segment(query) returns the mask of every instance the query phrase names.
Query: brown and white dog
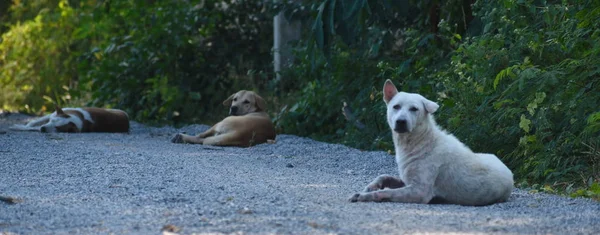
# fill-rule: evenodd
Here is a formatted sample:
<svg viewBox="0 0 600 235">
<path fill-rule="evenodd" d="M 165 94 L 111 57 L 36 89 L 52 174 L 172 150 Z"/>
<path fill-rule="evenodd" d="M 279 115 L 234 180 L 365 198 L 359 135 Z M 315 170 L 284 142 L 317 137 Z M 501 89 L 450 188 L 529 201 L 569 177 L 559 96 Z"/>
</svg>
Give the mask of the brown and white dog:
<svg viewBox="0 0 600 235">
<path fill-rule="evenodd" d="M 115 133 L 122 132 L 129 132 L 129 119 L 127 113 L 121 110 L 115 109 L 108 109 L 88 107 L 84 108 L 61 108 L 57 106 L 55 112 L 29 122 L 25 125 L 14 125 L 8 128 L 12 130 L 23 131 L 60 132 L 69 132 L 73 133 L 86 132 L 111 132 Z"/>
<path fill-rule="evenodd" d="M 193 136 L 180 133 L 175 135 L 171 141 L 174 143 L 185 143 L 224 146 L 232 146 L 247 147 L 267 142 L 269 140 L 275 140 L 276 134 L 274 126 L 266 112 L 266 104 L 263 98 L 251 91 L 242 90 L 230 96 L 222 103 L 226 106 L 230 106 L 230 115 L 203 133 Z"/>
</svg>

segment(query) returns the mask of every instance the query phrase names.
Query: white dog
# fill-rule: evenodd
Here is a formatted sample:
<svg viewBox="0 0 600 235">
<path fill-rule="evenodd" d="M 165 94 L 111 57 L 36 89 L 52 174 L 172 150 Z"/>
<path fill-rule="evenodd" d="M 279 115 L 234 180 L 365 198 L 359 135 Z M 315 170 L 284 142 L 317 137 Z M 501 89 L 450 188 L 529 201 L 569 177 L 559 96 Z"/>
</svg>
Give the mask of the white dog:
<svg viewBox="0 0 600 235">
<path fill-rule="evenodd" d="M 399 92 L 389 79 L 383 87 L 384 99 L 387 105 L 387 120 L 392 132 L 400 178 L 382 174 L 367 186 L 364 192 L 353 195 L 350 199 L 351 202 L 364 201 L 387 201 L 411 203 L 421 203 L 440 202 L 464 205 L 481 206 L 506 201 L 509 197 L 513 189 L 513 174 L 495 155 L 491 154 L 474 153 L 454 136 L 440 129 L 434 120 L 432 114 L 440 107 L 435 102 L 428 100 L 419 94 Z"/>
</svg>

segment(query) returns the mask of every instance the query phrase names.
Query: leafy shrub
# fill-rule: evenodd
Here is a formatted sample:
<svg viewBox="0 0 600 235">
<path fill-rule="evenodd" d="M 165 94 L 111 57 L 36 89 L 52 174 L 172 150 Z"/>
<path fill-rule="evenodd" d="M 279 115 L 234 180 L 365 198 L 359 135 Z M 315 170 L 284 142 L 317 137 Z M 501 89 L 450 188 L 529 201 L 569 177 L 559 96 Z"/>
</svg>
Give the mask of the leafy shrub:
<svg viewBox="0 0 600 235">
<path fill-rule="evenodd" d="M 452 58 L 450 69 L 455 76 L 448 76 L 446 96 L 455 104 L 450 111 L 449 126 L 466 139 L 474 148 L 490 150 L 504 157 L 520 178 L 540 182 L 553 182 L 569 177 L 577 177 L 581 171 L 590 176 L 590 159 L 583 158 L 584 145 L 598 139 L 600 133 L 595 127 L 600 89 L 598 85 L 600 49 L 595 42 L 598 38 L 597 19 L 586 25 L 582 15 L 586 9 L 599 8 L 598 4 L 592 1 L 578 5 L 549 4 L 544 6 L 534 6 L 530 4 L 519 4 L 516 0 L 475 5 L 485 27 L 483 35 L 467 39 L 456 51 Z M 460 128 L 465 126 L 473 128 Z M 495 136 L 502 138 L 489 138 Z"/>
<path fill-rule="evenodd" d="M 211 0 L 181 1 L 97 1 L 42 0 L 38 1 L 14 1 L 2 19 L 8 21 L 9 29 L 4 33 L 0 46 L 1 85 L 2 109 L 23 110 L 27 107 L 32 111 L 44 110 L 53 103 L 115 107 L 125 109 L 135 120 L 150 122 L 208 122 L 215 117 L 222 117 L 226 111 L 220 103 L 231 93 L 239 89 L 260 89 L 265 87 L 272 76 L 271 51 L 272 29 L 271 23 L 275 5 L 264 1 Z M 7 7 L 2 3 L 0 10 L 4 12 Z"/>
<path fill-rule="evenodd" d="M 600 201 L 600 184 L 596 183 L 594 183 L 587 189 L 580 189 L 570 195 L 572 197 L 585 197 L 594 199 L 598 201 Z"/>
<path fill-rule="evenodd" d="M 442 82 L 425 78 L 430 71 L 440 67 L 439 63 L 453 44 L 457 44 L 456 36 L 457 26 L 450 26 L 447 22 L 434 29 L 437 33 L 415 30 L 406 27 L 427 28 L 427 15 L 418 11 L 429 12 L 429 8 L 440 6 L 433 2 L 387 1 L 374 2 L 365 0 L 345 1 L 327 0 L 329 1 L 306 1 L 304 5 L 310 10 L 308 14 L 296 9 L 289 11 L 299 15 L 311 15 L 313 20 L 303 23 L 311 26 L 311 31 L 306 33 L 305 40 L 298 43 L 296 50 L 297 63 L 284 73 L 283 77 L 296 83 L 290 96 L 297 98 L 288 106 L 284 106 L 276 118 L 277 125 L 282 131 L 328 141 L 334 141 L 365 149 L 378 149 L 393 150 L 389 128 L 385 120 L 385 107 L 380 94 L 385 79 L 391 79 L 405 91 L 421 93 L 429 97 L 434 97 L 436 89 Z M 366 124 L 364 129 L 357 128 L 353 122 L 345 120 L 341 110 L 344 101 L 353 109 L 357 120 Z M 456 16 L 450 17 L 453 13 L 444 10 L 434 14 L 454 21 Z M 448 1 L 449 6 L 461 1 Z M 317 49 L 323 52 L 318 54 Z"/>
<path fill-rule="evenodd" d="M 381 141 L 384 139 L 389 140 L 388 127 L 382 124 L 384 112 L 380 89 L 373 89 L 383 84 L 384 78 L 372 75 L 378 73 L 377 65 L 372 61 L 360 61 L 355 59 L 352 54 L 345 52 L 333 53 L 330 59 L 332 65 L 328 67 L 323 63 L 312 69 L 307 57 L 299 56 L 298 65 L 291 70 L 285 72 L 283 77 L 290 78 L 302 78 L 306 82 L 301 90 L 296 93 L 290 93 L 292 104 L 283 107 L 275 119 L 277 125 L 284 133 L 292 133 L 327 141 L 337 141 L 366 149 L 383 148 L 390 148 L 388 141 Z M 356 110 L 358 120 L 367 124 L 370 129 L 365 132 L 356 129 L 353 122 L 346 121 L 341 110 L 344 102 Z M 306 53 L 306 50 L 302 49 L 296 53 Z M 363 136 L 358 140 L 356 136 Z M 320 79 L 325 77 L 329 79 Z"/>
<path fill-rule="evenodd" d="M 92 105 L 99 106 L 110 104 L 127 110 L 137 121 L 205 121 L 226 115 L 220 103 L 238 88 L 252 89 L 255 84 L 263 84 L 262 78 L 246 72 L 252 69 L 258 71 L 271 71 L 270 54 L 270 47 L 262 43 L 272 37 L 268 6 L 259 1 L 185 1 L 146 3 L 145 1 L 116 1 L 97 6 L 83 25 L 80 32 L 82 38 L 98 37 L 99 44 L 85 55 L 81 71 L 85 71 L 82 81 L 92 92 Z"/>
<path fill-rule="evenodd" d="M 69 102 L 71 98 L 78 95 L 77 91 L 72 90 L 76 85 L 77 73 L 75 55 L 73 54 L 74 44 L 71 34 L 75 30 L 77 18 L 73 10 L 65 1 L 61 1 L 58 8 L 45 8 L 33 19 L 12 25 L 8 31 L 2 35 L 2 40 L 0 44 L 0 99 L 2 103 L 1 109 L 17 109 L 32 112 L 43 111 L 48 108 L 53 109 L 55 101 L 59 104 Z"/>
<path fill-rule="evenodd" d="M 457 136 L 477 152 L 492 152 L 501 157 L 515 173 L 518 180 L 566 187 L 572 183 L 586 187 L 600 180 L 598 173 L 598 154 L 597 141 L 600 135 L 599 95 L 600 47 L 596 42 L 599 36 L 600 6 L 597 1 L 579 1 L 578 5 L 565 2 L 507 1 L 478 1 L 473 7 L 474 19 L 464 31 L 452 19 L 452 14 L 441 18 L 434 32 L 423 26 L 423 13 L 412 20 L 400 22 L 402 29 L 372 20 L 351 20 L 341 21 L 334 16 L 341 13 L 331 0 L 314 7 L 312 39 L 298 49 L 297 57 L 301 61 L 286 74 L 306 84 L 298 96 L 298 101 L 281 111 L 278 126 L 285 131 L 349 144 L 363 148 L 376 148 L 390 144 L 371 144 L 380 136 L 389 134 L 379 91 L 384 79 L 391 78 L 405 91 L 421 93 L 443 105 L 436 116 L 439 123 Z M 356 116 L 368 125 L 365 130 L 359 130 L 343 119 L 340 109 L 342 100 L 350 100 Z M 356 33 L 349 35 L 336 31 L 355 21 Z M 359 8 L 366 12 L 375 10 L 370 4 Z M 315 57 L 313 48 L 320 48 L 324 54 Z M 416 10 L 429 9 L 416 3 Z M 339 37 L 359 37 L 355 41 Z M 396 21 L 386 18 L 387 23 Z M 371 47 L 378 50 L 364 50 Z"/>
</svg>

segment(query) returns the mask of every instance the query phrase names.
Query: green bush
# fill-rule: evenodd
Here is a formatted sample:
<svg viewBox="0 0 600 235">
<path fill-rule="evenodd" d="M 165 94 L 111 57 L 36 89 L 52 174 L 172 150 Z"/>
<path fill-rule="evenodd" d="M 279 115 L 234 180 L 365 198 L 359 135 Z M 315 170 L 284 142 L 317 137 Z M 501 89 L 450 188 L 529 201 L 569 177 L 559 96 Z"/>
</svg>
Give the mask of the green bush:
<svg viewBox="0 0 600 235">
<path fill-rule="evenodd" d="M 16 1 L 9 5 L 8 14 L 1 17 L 9 23 L 0 42 L 0 92 L 2 109 L 36 112 L 45 110 L 57 103 L 61 105 L 86 105 L 126 109 L 135 120 L 147 122 L 208 122 L 226 115 L 226 110 L 220 103 L 233 92 L 239 89 L 264 89 L 273 75 L 271 62 L 272 18 L 275 12 L 275 5 L 264 1 L 213 0 L 179 1 L 101 1 L 43 0 L 38 1 Z M 6 6 L 2 3 L 0 11 L 6 11 Z"/>
<path fill-rule="evenodd" d="M 295 94 L 298 101 L 280 111 L 278 125 L 284 131 L 347 144 L 362 148 L 390 148 L 388 134 L 380 91 L 384 80 L 389 77 L 405 91 L 420 93 L 440 103 L 442 107 L 436 115 L 438 123 L 456 135 L 475 151 L 496 153 L 513 169 L 518 181 L 565 187 L 569 185 L 588 186 L 600 180 L 598 150 L 600 136 L 599 83 L 600 62 L 598 41 L 600 18 L 600 4 L 596 1 L 579 1 L 577 5 L 563 2 L 512 1 L 478 1 L 473 7 L 474 19 L 464 31 L 453 19 L 453 11 L 440 11 L 442 16 L 434 32 L 422 22 L 424 12 L 412 20 L 400 19 L 366 20 L 377 9 L 369 4 L 360 8 L 365 15 L 356 21 L 335 18 L 347 10 L 334 4 L 340 1 L 327 0 L 315 2 L 311 39 L 300 45 L 297 55 L 299 62 L 285 74 L 303 83 L 302 89 Z M 340 110 L 342 100 L 348 100 L 356 115 L 367 127 L 361 130 L 344 120 Z M 354 35 L 338 30 L 351 23 L 356 30 Z M 429 8 L 416 4 L 414 9 L 421 10 Z M 396 20 L 402 28 L 394 28 Z M 322 50 L 315 56 L 315 48 Z"/>
<path fill-rule="evenodd" d="M 84 22 L 79 33 L 81 38 L 98 38 L 97 46 L 84 55 L 81 70 L 83 74 L 82 81 L 92 92 L 92 105 L 97 106 L 113 105 L 128 111 L 136 120 L 150 122 L 191 122 L 212 120 L 227 115 L 221 104 L 231 93 L 241 88 L 250 89 L 259 87 L 267 82 L 248 70 L 263 71 L 271 71 L 270 48 L 264 42 L 272 38 L 269 9 L 262 1 L 184 1 L 147 3 L 146 1 L 116 1 L 97 6 Z"/>
<path fill-rule="evenodd" d="M 445 1 L 443 10 L 435 14 L 450 20 L 433 28 L 437 33 L 424 30 L 414 30 L 409 27 L 429 29 L 425 12 L 437 4 L 433 2 L 383 1 L 374 4 L 367 0 L 344 1 L 331 0 L 307 2 L 313 20 L 304 23 L 312 26 L 296 49 L 296 64 L 283 73 L 283 77 L 296 83 L 290 95 L 296 99 L 282 109 L 276 119 L 278 128 L 285 132 L 312 137 L 321 140 L 338 142 L 364 149 L 378 149 L 393 150 L 389 128 L 385 120 L 385 107 L 380 94 L 385 79 L 391 79 L 405 91 L 416 92 L 435 98 L 437 88 L 442 84 L 440 80 L 428 79 L 429 73 L 440 67 L 452 46 L 456 46 L 459 29 L 457 25 L 450 26 L 448 22 L 453 22 L 463 18 L 463 14 L 454 14 L 452 5 L 461 1 Z M 365 129 L 357 128 L 353 121 L 345 120 L 341 110 L 343 102 L 347 102 L 353 110 L 357 120 L 366 125 Z M 303 15 L 300 9 L 289 10 L 297 15 Z"/>
<path fill-rule="evenodd" d="M 302 88 L 296 92 L 289 93 L 288 100 L 293 100 L 291 104 L 283 107 L 275 119 L 278 128 L 285 133 L 291 133 L 310 137 L 326 141 L 337 141 L 364 149 L 389 148 L 389 134 L 387 134 L 388 127 L 381 122 L 384 112 L 380 89 L 376 89 L 385 79 L 377 75 L 378 71 L 377 65 L 372 61 L 364 61 L 356 60 L 351 53 L 343 52 L 339 53 L 332 53 L 330 60 L 332 65 L 327 67 L 323 61 L 316 68 L 311 68 L 311 63 L 307 56 L 303 57 L 299 55 L 300 60 L 294 68 L 284 73 L 282 77 L 300 79 L 305 82 Z M 356 112 L 358 120 L 368 125 L 370 129 L 366 132 L 357 130 L 353 122 L 346 121 L 341 110 L 345 101 L 351 108 L 358 108 Z M 305 49 L 300 49 L 297 53 L 306 53 Z M 319 60 L 325 60 L 322 56 Z M 358 136 L 363 136 L 359 140 Z"/>
<path fill-rule="evenodd" d="M 53 109 L 55 103 L 62 104 L 69 101 L 79 94 L 73 88 L 77 86 L 76 56 L 74 50 L 75 44 L 71 36 L 76 26 L 77 19 L 73 9 L 64 1 L 60 1 L 59 7 L 42 9 L 35 18 L 14 24 L 2 36 L 2 40 L 0 44 L 0 99 L 2 103 L 0 109 L 15 110 L 25 110 L 31 112 L 43 111 L 47 109 Z"/>
<path fill-rule="evenodd" d="M 600 63 L 598 40 L 598 17 L 583 16 L 591 9 L 600 9 L 598 2 L 590 1 L 577 5 L 555 4 L 535 6 L 531 3 L 526 4 L 515 1 L 504 1 L 496 3 L 477 4 L 476 9 L 485 27 L 482 35 L 466 39 L 453 55 L 447 74 L 441 74 L 446 80 L 445 100 L 455 104 L 449 109 L 448 124 L 460 136 L 467 140 L 473 148 L 496 152 L 503 157 L 520 179 L 538 182 L 552 183 L 569 177 L 575 180 L 580 177 L 599 177 L 592 170 L 591 160 L 583 154 L 586 145 L 598 141 L 600 133 L 597 127 L 600 95 L 599 79 Z"/>
</svg>

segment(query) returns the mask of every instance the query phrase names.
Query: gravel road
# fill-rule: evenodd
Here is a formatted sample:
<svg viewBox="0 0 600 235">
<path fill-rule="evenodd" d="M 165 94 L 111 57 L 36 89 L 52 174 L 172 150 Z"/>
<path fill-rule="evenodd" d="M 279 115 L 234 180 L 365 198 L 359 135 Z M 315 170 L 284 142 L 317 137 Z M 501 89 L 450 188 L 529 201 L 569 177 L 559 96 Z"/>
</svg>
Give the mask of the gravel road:
<svg viewBox="0 0 600 235">
<path fill-rule="evenodd" d="M 131 134 L 52 134 L 8 131 L 7 126 L 13 123 L 25 123 L 25 115 L 0 113 L 0 229 L 0 234 L 161 234 L 163 228 L 183 234 L 448 234 L 600 234 L 600 203 L 585 199 L 574 199 L 516 189 L 508 202 L 484 207 L 468 207 L 453 205 L 427 205 L 392 203 L 348 203 L 347 198 L 361 189 L 376 176 L 384 173 L 397 174 L 393 156 L 381 151 L 367 152 L 335 144 L 330 144 L 290 135 L 278 135 L 276 143 L 259 145 L 251 148 L 215 147 L 169 143 L 170 136 L 181 131 L 195 133 L 208 128 L 203 125 L 193 125 L 178 129 L 170 127 L 155 128 L 133 123 Z"/>
</svg>

